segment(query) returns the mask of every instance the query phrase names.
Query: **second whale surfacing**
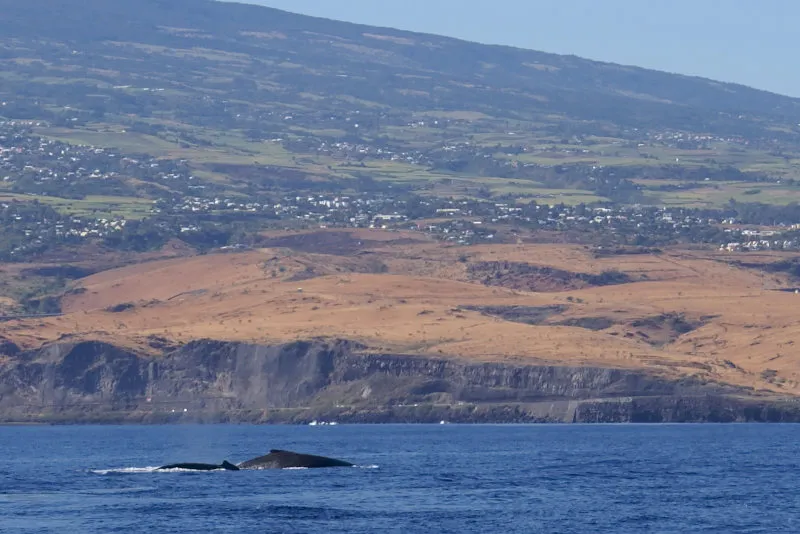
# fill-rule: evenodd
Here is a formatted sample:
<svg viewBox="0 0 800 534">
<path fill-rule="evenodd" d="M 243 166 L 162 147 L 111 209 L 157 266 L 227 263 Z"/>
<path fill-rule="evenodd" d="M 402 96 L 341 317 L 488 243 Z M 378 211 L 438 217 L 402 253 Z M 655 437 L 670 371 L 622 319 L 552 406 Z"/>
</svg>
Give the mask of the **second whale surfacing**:
<svg viewBox="0 0 800 534">
<path fill-rule="evenodd" d="M 195 463 L 191 462 L 185 463 L 179 463 L 162 466 L 157 468 L 157 470 L 182 469 L 187 470 L 205 471 L 220 470 L 227 470 L 236 471 L 241 470 L 237 466 L 227 461 L 223 461 L 222 464 L 216 465 L 218 464 Z"/>
<path fill-rule="evenodd" d="M 289 451 L 276 449 L 272 449 L 268 454 L 238 464 L 239 469 L 275 469 L 298 468 L 316 468 L 339 467 L 355 467 L 352 463 L 342 460 L 320 456 L 300 453 Z"/>
</svg>

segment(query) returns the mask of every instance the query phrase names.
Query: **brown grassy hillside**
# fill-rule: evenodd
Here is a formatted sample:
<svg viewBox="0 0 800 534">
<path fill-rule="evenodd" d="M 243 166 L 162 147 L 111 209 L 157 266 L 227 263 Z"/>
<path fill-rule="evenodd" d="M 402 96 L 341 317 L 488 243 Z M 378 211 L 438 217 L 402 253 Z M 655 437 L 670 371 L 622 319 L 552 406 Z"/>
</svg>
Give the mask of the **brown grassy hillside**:
<svg viewBox="0 0 800 534">
<path fill-rule="evenodd" d="M 705 376 L 709 379 L 795 394 L 800 393 L 800 357 L 795 345 L 800 342 L 799 295 L 774 290 L 788 280 L 735 266 L 730 255 L 708 251 L 666 250 L 659 254 L 621 254 L 602 256 L 585 247 L 554 245 L 510 245 L 454 247 L 399 233 L 354 231 L 275 236 L 277 247 L 253 251 L 158 260 L 102 272 L 77 281 L 63 301 L 65 316 L 2 323 L 3 334 L 21 346 L 32 347 L 61 338 L 100 339 L 142 350 L 152 350 L 153 338 L 163 343 L 179 343 L 198 338 L 267 342 L 317 337 L 340 337 L 358 340 L 375 349 L 488 361 L 546 362 L 649 369 L 660 374 Z M 599 286 L 591 276 L 609 272 L 625 278 L 624 283 Z M 748 263 L 767 263 L 780 258 L 779 254 L 747 254 Z"/>
</svg>

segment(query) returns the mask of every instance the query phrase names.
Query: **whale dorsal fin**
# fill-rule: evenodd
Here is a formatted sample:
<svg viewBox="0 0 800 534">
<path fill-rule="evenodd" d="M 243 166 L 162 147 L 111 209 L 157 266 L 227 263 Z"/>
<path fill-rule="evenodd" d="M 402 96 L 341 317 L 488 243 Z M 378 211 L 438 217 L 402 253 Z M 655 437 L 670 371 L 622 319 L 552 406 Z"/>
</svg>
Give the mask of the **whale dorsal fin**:
<svg viewBox="0 0 800 534">
<path fill-rule="evenodd" d="M 221 465 L 221 467 L 227 470 L 239 470 L 239 467 L 233 464 L 226 460 L 224 460 Z"/>
</svg>

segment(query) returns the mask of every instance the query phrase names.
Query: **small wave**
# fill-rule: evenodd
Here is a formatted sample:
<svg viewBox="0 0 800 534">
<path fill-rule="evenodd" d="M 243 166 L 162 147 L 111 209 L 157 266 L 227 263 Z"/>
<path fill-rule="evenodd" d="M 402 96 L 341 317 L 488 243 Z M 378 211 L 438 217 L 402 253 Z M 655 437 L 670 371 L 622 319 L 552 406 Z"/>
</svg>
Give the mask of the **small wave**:
<svg viewBox="0 0 800 534">
<path fill-rule="evenodd" d="M 372 464 L 368 465 L 355 465 L 354 467 L 361 469 L 378 469 L 379 467 L 379 465 L 375 464 Z"/>
<path fill-rule="evenodd" d="M 282 468 L 282 470 L 303 470 L 310 469 L 307 467 L 285 467 L 287 468 Z"/>
<path fill-rule="evenodd" d="M 89 470 L 89 472 L 100 475 L 119 474 L 130 474 L 153 473 L 204 473 L 225 472 L 226 470 L 222 469 L 208 470 L 210 471 L 177 468 L 169 469 L 161 469 L 157 466 L 152 466 L 148 467 L 131 467 L 104 469 L 95 469 Z"/>
<path fill-rule="evenodd" d="M 363 517 L 360 512 L 354 512 L 349 510 L 330 507 L 279 505 L 268 505 L 261 510 L 272 519 L 286 520 L 295 522 L 299 520 L 314 521 L 338 521 Z"/>
<path fill-rule="evenodd" d="M 12 492 L 8 493 L 0 493 L 0 503 L 5 502 L 26 501 L 30 500 L 32 501 L 55 500 L 61 498 L 66 495 L 72 495 L 64 492 Z"/>
<path fill-rule="evenodd" d="M 78 493 L 85 495 L 98 495 L 115 494 L 138 493 L 142 493 L 156 491 L 157 488 L 153 487 L 135 487 L 131 488 L 123 488 L 103 489 L 83 490 Z"/>
</svg>

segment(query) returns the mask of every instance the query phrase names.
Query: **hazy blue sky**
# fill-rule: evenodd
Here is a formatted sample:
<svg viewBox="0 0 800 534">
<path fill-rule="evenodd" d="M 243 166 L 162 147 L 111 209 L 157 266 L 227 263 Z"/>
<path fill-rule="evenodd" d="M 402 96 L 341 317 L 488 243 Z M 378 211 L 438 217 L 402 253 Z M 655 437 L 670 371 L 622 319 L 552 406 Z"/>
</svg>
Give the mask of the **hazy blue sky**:
<svg viewBox="0 0 800 534">
<path fill-rule="evenodd" d="M 740 83 L 776 92 L 800 97 L 800 72 L 797 55 L 800 50 L 800 0 L 239 0 L 322 17 L 450 36 L 487 43 L 502 44 L 687 74 Z"/>
</svg>

